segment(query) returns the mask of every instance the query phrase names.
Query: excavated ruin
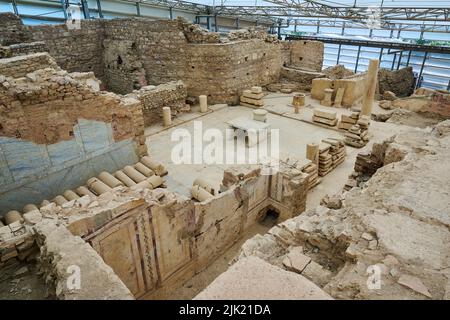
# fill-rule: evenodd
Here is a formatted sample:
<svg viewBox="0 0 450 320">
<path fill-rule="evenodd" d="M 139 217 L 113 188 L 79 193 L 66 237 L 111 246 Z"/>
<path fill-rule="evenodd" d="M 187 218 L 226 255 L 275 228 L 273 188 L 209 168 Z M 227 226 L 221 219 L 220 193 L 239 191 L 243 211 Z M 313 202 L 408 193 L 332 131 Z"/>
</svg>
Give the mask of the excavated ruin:
<svg viewBox="0 0 450 320">
<path fill-rule="evenodd" d="M 342 66 L 323 68 L 324 44 L 318 41 L 282 41 L 262 28 L 243 29 L 223 34 L 206 30 L 183 19 L 152 21 L 143 18 L 82 20 L 79 29 L 69 29 L 66 24 L 25 26 L 17 15 L 1 13 L 0 18 L 0 299 L 371 299 L 448 299 L 450 294 L 449 251 L 449 214 L 450 98 L 450 92 L 417 88 L 411 67 L 394 71 L 379 69 L 379 60 L 371 60 L 367 73 L 355 73 Z M 206 163 L 195 159 L 196 127 L 220 135 L 232 130 L 233 152 L 243 130 L 244 154 L 279 137 L 279 155 L 276 167 L 258 155 L 253 163 Z M 180 135 L 194 138 L 187 148 L 194 161 L 178 163 L 174 160 L 175 141 Z M 254 128 L 271 132 L 269 137 L 251 136 Z"/>
</svg>

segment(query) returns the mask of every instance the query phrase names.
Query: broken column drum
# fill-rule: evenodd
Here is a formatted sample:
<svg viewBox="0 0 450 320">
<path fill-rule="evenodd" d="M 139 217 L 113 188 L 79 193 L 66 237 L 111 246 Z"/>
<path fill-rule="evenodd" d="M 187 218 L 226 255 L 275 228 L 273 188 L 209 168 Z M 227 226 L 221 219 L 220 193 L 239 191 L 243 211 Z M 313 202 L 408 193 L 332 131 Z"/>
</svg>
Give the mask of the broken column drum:
<svg viewBox="0 0 450 320">
<path fill-rule="evenodd" d="M 141 173 L 147 177 L 151 177 L 151 176 L 155 175 L 155 172 L 149 168 L 141 162 L 139 162 L 134 165 L 135 169 L 139 171 Z"/>
<path fill-rule="evenodd" d="M 164 107 L 162 108 L 163 112 L 163 123 L 164 127 L 170 126 L 172 123 L 171 115 L 171 111 L 170 107 Z"/>
<path fill-rule="evenodd" d="M 207 181 L 204 179 L 200 177 L 199 177 L 195 179 L 193 183 L 193 186 L 198 186 L 204 189 L 211 194 L 214 195 L 216 194 L 214 187 Z"/>
<path fill-rule="evenodd" d="M 207 112 L 208 111 L 207 96 L 205 95 L 201 95 L 199 96 L 200 108 L 200 112 L 203 113 Z"/>
<path fill-rule="evenodd" d="M 98 177 L 99 179 L 110 187 L 113 188 L 120 186 L 123 186 L 123 183 L 119 180 L 107 172 L 101 172 Z"/>
<path fill-rule="evenodd" d="M 73 200 L 80 198 L 74 191 L 70 190 L 66 190 L 63 194 L 63 195 L 66 199 L 70 201 Z"/>
<path fill-rule="evenodd" d="M 22 219 L 22 215 L 17 211 L 15 210 L 13 210 L 8 212 L 4 215 L 4 219 L 7 226 L 8 225 L 17 221 L 21 221 Z"/>
<path fill-rule="evenodd" d="M 51 202 L 47 200 L 43 200 L 40 205 L 39 208 L 41 208 L 50 204 Z"/>
<path fill-rule="evenodd" d="M 37 206 L 36 206 L 33 204 L 28 204 L 23 208 L 23 212 L 26 213 L 34 210 L 38 210 Z"/>
<path fill-rule="evenodd" d="M 88 187 L 93 190 L 93 191 L 99 195 L 110 191 L 113 189 L 98 179 L 96 178 L 92 178 L 87 181 L 87 183 Z"/>
<path fill-rule="evenodd" d="M 267 117 L 268 111 L 266 110 L 254 110 L 253 113 L 253 120 L 263 122 L 267 122 Z"/>
<path fill-rule="evenodd" d="M 60 195 L 56 196 L 53 200 L 57 205 L 62 206 L 63 204 L 68 202 L 68 201 L 64 196 Z"/>
<path fill-rule="evenodd" d="M 142 163 L 147 167 L 154 171 L 156 175 L 163 176 L 168 173 L 167 172 L 167 171 L 162 164 L 159 163 L 148 156 L 144 156 L 141 160 Z"/>
<path fill-rule="evenodd" d="M 126 166 L 123 168 L 123 172 L 129 177 L 137 183 L 141 182 L 147 179 L 147 177 L 145 176 L 134 168 L 135 167 L 130 166 Z"/>
<path fill-rule="evenodd" d="M 86 196 L 86 195 L 90 196 L 95 197 L 95 194 L 91 192 L 88 188 L 84 186 L 82 186 L 78 187 L 75 191 L 81 196 Z"/>
<path fill-rule="evenodd" d="M 128 187 L 132 187 L 132 186 L 136 185 L 136 182 L 135 182 L 129 177 L 121 170 L 119 170 L 114 173 L 114 176 L 122 182 Z"/>
</svg>

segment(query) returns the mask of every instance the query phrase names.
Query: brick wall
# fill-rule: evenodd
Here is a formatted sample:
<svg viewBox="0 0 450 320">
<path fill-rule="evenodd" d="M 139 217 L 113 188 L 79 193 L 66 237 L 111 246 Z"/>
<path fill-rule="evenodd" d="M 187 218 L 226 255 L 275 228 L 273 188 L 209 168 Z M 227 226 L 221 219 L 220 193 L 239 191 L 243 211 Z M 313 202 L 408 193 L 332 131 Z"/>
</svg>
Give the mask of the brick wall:
<svg viewBox="0 0 450 320">
<path fill-rule="evenodd" d="M 105 57 L 106 62 L 105 77 L 115 81 L 114 87 L 122 86 L 130 92 L 134 89 L 139 89 L 134 84 L 147 85 L 145 84 L 156 85 L 185 78 L 185 66 L 187 41 L 179 21 L 151 21 L 142 18 L 114 19 L 105 22 Z M 133 70 L 131 76 L 129 70 Z M 118 66 L 120 59 L 122 63 Z"/>
<path fill-rule="evenodd" d="M 22 23 L 19 17 L 11 13 L 2 13 L 0 16 L 0 45 L 8 46 L 9 45 L 18 43 L 27 42 L 31 41 L 31 37 L 29 33 Z"/>
<path fill-rule="evenodd" d="M 0 76 L 7 77 L 19 78 L 36 71 L 42 69 L 47 68 L 51 68 L 55 70 L 60 70 L 55 61 L 55 60 L 46 53 L 41 52 L 24 56 L 18 56 L 5 59 L 0 59 Z M 0 83 L 4 82 L 6 80 L 4 79 Z"/>
<path fill-rule="evenodd" d="M 34 41 L 44 41 L 48 48 L 50 55 L 54 57 L 60 67 L 71 72 L 77 71 L 84 72 L 93 71 L 97 77 L 103 81 L 107 89 L 123 95 L 149 85 L 158 85 L 171 81 L 182 80 L 186 85 L 189 96 L 208 95 L 210 103 L 222 103 L 237 104 L 239 96 L 244 89 L 254 85 L 265 85 L 278 82 L 282 65 L 320 70 L 322 66 L 323 57 L 323 43 L 311 41 L 281 42 L 259 29 L 240 30 L 222 38 L 218 33 L 211 33 L 182 19 L 173 20 L 153 21 L 143 18 L 132 18 L 128 19 L 98 20 L 82 21 L 80 29 L 69 30 L 66 25 L 53 25 L 28 27 Z"/>
<path fill-rule="evenodd" d="M 103 20 L 82 20 L 80 29 L 68 29 L 65 24 L 57 25 L 41 25 L 28 27 L 34 41 L 44 41 L 47 45 L 49 53 L 57 62 L 60 67 L 70 72 L 86 72 L 93 71 L 99 79 L 104 80 L 104 66 L 102 53 L 103 51 L 102 43 L 104 38 L 103 25 Z"/>
<path fill-rule="evenodd" d="M 317 41 L 313 41 L 302 40 L 298 41 L 292 41 L 291 43 L 290 66 L 293 67 L 305 69 L 313 71 L 321 71 L 323 66 L 324 43 Z"/>
<path fill-rule="evenodd" d="M 181 81 L 173 81 L 168 83 L 157 86 L 147 86 L 126 96 L 134 98 L 141 102 L 144 121 L 145 126 L 149 126 L 162 121 L 162 107 L 170 107 L 173 115 L 177 114 L 186 105 L 187 91 L 185 84 Z"/>
<path fill-rule="evenodd" d="M 210 103 L 225 103 L 234 104 L 238 103 L 239 97 L 243 90 L 255 85 L 266 85 L 277 81 L 280 75 L 281 66 L 283 65 L 283 46 L 278 43 L 265 42 L 257 39 L 252 39 L 220 44 L 193 44 L 189 45 L 189 53 L 187 63 L 190 71 L 187 75 L 186 80 L 189 95 L 197 96 L 203 94 L 208 95 Z"/>
</svg>

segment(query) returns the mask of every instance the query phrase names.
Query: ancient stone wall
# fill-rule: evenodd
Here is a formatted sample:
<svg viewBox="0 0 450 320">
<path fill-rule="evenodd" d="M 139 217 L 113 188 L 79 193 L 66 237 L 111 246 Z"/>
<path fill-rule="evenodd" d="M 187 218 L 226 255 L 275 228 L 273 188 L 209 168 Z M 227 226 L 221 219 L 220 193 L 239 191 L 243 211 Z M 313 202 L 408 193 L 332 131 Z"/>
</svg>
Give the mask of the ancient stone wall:
<svg viewBox="0 0 450 320">
<path fill-rule="evenodd" d="M 143 110 L 144 122 L 145 126 L 149 126 L 162 121 L 162 107 L 170 107 L 173 115 L 175 115 L 183 109 L 186 105 L 187 91 L 185 84 L 181 81 L 174 81 L 157 86 L 147 86 L 126 96 L 131 97 L 141 101 Z"/>
<path fill-rule="evenodd" d="M 15 22 L 16 28 L 22 28 L 30 37 L 29 41 L 42 41 L 59 66 L 71 72 L 94 72 L 96 77 L 102 80 L 106 88 L 120 94 L 126 94 L 148 85 L 157 85 L 176 80 L 182 80 L 186 83 L 189 96 L 208 95 L 211 103 L 224 103 L 237 104 L 242 90 L 253 85 L 266 85 L 278 81 L 283 64 L 290 64 L 292 44 L 280 43 L 273 35 L 269 35 L 261 29 L 255 28 L 233 32 L 227 37 L 222 37 L 217 33 L 209 32 L 182 19 L 153 22 L 143 18 L 130 19 L 96 20 L 82 21 L 80 29 L 68 29 L 66 25 L 48 25 L 25 27 Z M 304 43 L 294 44 L 294 60 L 301 52 L 305 52 L 301 65 L 305 68 L 320 69 L 321 54 L 307 55 L 310 46 L 321 47 L 313 42 L 307 42 L 307 48 L 301 49 Z"/>
<path fill-rule="evenodd" d="M 114 272 L 101 258 L 92 247 L 80 238 L 72 235 L 64 226 L 56 226 L 53 221 L 44 221 L 35 225 L 37 242 L 40 248 L 40 252 L 39 261 L 40 269 L 50 286 L 54 288 L 54 295 L 57 299 L 64 300 L 132 300 L 133 296 L 129 290 Z M 80 278 L 79 289 L 75 286 L 77 283 L 69 278 L 76 275 L 79 274 Z M 68 287 L 68 284 L 74 284 L 74 288 Z"/>
<path fill-rule="evenodd" d="M 311 71 L 293 68 L 283 67 L 281 70 L 281 82 L 292 83 L 296 84 L 296 90 L 311 90 L 312 86 L 312 82 L 314 79 L 326 77 L 322 72 Z"/>
<path fill-rule="evenodd" d="M 46 299 L 74 300 L 97 299 L 113 299 L 126 300 L 133 299 L 133 296 L 117 275 L 113 271 L 101 258 L 92 247 L 79 237 L 72 235 L 64 226 L 55 224 L 54 217 L 47 215 L 50 211 L 35 210 L 24 214 L 24 219 L 0 228 L 0 272 L 3 272 L 2 268 L 8 269 L 15 264 L 25 265 L 36 264 L 46 286 Z M 75 278 L 79 274 L 79 283 Z M 73 285 L 72 289 L 69 285 Z"/>
<path fill-rule="evenodd" d="M 24 77 L 28 74 L 32 74 L 34 72 L 48 67 L 49 68 L 55 70 L 61 70 L 53 58 L 46 53 L 41 52 L 24 56 L 18 56 L 10 58 L 4 59 L 0 59 L 0 77 L 2 77 L 0 82 L 4 83 L 6 81 L 5 77 L 18 78 Z M 9 88 L 9 83 L 5 85 Z"/>
<path fill-rule="evenodd" d="M 357 74 L 355 75 L 341 79 L 317 78 L 312 80 L 311 97 L 318 100 L 323 100 L 325 95 L 324 92 L 325 89 L 333 89 L 333 100 L 338 88 L 345 88 L 344 95 L 342 101 L 342 106 L 349 108 L 351 107 L 361 99 L 364 92 L 365 84 L 365 74 Z"/>
<path fill-rule="evenodd" d="M 237 104 L 242 91 L 254 85 L 266 85 L 277 81 L 280 75 L 281 66 L 283 65 L 283 46 L 277 43 L 267 42 L 255 39 L 234 42 L 217 44 L 190 44 L 187 62 L 189 71 L 186 75 L 186 81 L 189 95 L 197 96 L 202 94 L 206 94 L 212 103 L 222 103 Z"/>
<path fill-rule="evenodd" d="M 189 95 L 194 96 L 205 94 L 209 96 L 211 103 L 237 103 L 239 95 L 244 88 L 253 85 L 262 85 L 270 83 L 278 79 L 281 66 L 287 61 L 288 49 L 282 44 L 265 33 L 253 31 L 249 31 L 232 34 L 224 41 L 215 33 L 210 33 L 199 27 L 182 20 L 170 21 L 161 21 L 149 24 L 145 19 L 124 19 L 105 22 L 105 34 L 104 49 L 105 70 L 108 87 L 117 92 L 124 93 L 143 87 L 147 84 L 156 85 L 175 80 L 183 80 L 187 86 Z"/>
<path fill-rule="evenodd" d="M 393 71 L 386 69 L 380 69 L 378 75 L 378 85 L 379 93 L 382 94 L 386 91 L 390 91 L 394 93 L 397 97 L 405 97 L 409 96 L 414 92 L 416 80 L 414 74 L 412 66 Z"/>
<path fill-rule="evenodd" d="M 21 43 L 17 44 L 13 44 L 9 46 L 1 46 L 0 49 L 0 59 L 29 54 L 35 53 L 39 53 L 48 51 L 47 47 L 45 43 L 41 41 L 37 41 L 35 42 Z"/>
<path fill-rule="evenodd" d="M 54 218 L 67 227 L 73 235 L 81 237 L 92 246 L 128 287 L 135 297 L 164 298 L 195 274 L 209 265 L 219 255 L 241 237 L 244 231 L 262 218 L 269 207 L 277 211 L 281 221 L 299 214 L 305 209 L 307 189 L 307 179 L 304 173 L 283 167 L 275 176 L 260 175 L 260 169 L 251 167 L 247 170 L 231 169 L 224 174 L 224 192 L 204 202 L 197 202 L 164 189 L 151 190 L 138 186 L 130 188 L 118 187 L 97 197 L 87 195 L 60 206 L 53 203 L 32 212 L 34 216 Z M 29 221 L 30 213 L 25 213 L 25 220 Z M 22 226 L 21 222 L 17 222 L 18 227 Z"/>
<path fill-rule="evenodd" d="M 14 209 L 19 209 L 29 202 L 38 203 L 46 198 L 54 196 L 68 188 L 76 186 L 81 182 L 106 169 L 112 171 L 135 161 L 139 156 L 146 153 L 142 107 L 139 101 L 131 98 L 123 98 L 111 93 L 101 92 L 88 85 L 89 81 L 76 79 L 82 76 L 78 73 L 73 76 L 56 66 L 55 62 L 46 52 L 0 60 L 0 137 L 1 153 L 0 162 L 1 174 L 0 193 L 1 213 Z M 35 190 L 27 196 L 30 189 Z"/>
<path fill-rule="evenodd" d="M 115 40 L 105 39 L 103 44 L 105 48 L 103 54 L 105 69 L 105 75 L 106 87 L 111 91 L 122 94 L 126 94 L 147 85 L 146 72 L 141 61 L 141 57 L 138 53 L 135 42 L 127 40 Z"/>
<path fill-rule="evenodd" d="M 321 72 L 323 65 L 324 47 L 324 43 L 319 41 L 313 41 L 301 40 L 299 41 L 294 41 L 290 42 L 290 61 L 289 66 L 293 68 L 298 68 L 307 70 L 312 71 Z"/>
<path fill-rule="evenodd" d="M 8 46 L 12 44 L 27 42 L 31 41 L 31 36 L 19 17 L 11 13 L 2 13 L 0 17 L 0 45 L 4 46 Z"/>
<path fill-rule="evenodd" d="M 166 21 L 150 22 L 146 19 L 132 18 L 134 19 L 117 19 L 105 21 L 105 38 L 108 40 L 104 42 L 105 50 L 105 75 L 109 84 L 115 88 L 120 87 L 124 88 L 121 93 L 128 93 L 147 84 L 156 85 L 176 80 L 183 80 L 185 76 L 185 66 L 187 41 L 178 21 Z"/>
<path fill-rule="evenodd" d="M 102 20 L 81 20 L 81 28 L 77 29 L 68 29 L 65 24 L 57 25 L 41 25 L 28 27 L 34 41 L 42 41 L 46 43 L 49 53 L 56 61 L 60 67 L 70 72 L 88 72 L 93 71 L 99 79 L 104 80 L 104 68 L 102 52 L 103 52 L 102 44 L 104 36 Z"/>
</svg>

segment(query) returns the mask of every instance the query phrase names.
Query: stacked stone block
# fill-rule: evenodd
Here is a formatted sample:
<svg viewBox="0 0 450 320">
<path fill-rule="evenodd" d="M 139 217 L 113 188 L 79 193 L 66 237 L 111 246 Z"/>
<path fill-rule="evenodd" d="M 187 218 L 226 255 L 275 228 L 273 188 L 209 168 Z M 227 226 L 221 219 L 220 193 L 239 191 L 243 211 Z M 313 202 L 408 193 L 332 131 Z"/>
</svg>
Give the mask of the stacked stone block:
<svg viewBox="0 0 450 320">
<path fill-rule="evenodd" d="M 322 140 L 322 142 L 330 145 L 329 154 L 331 155 L 332 159 L 332 169 L 334 169 L 339 165 L 344 162 L 346 155 L 346 150 L 344 140 L 342 139 L 327 138 L 327 139 Z"/>
<path fill-rule="evenodd" d="M 345 144 L 358 148 L 362 148 L 367 144 L 369 140 L 368 129 L 370 124 L 370 120 L 368 116 L 360 116 L 356 124 L 351 127 L 345 134 Z"/>
<path fill-rule="evenodd" d="M 240 98 L 240 101 L 242 105 L 244 105 L 254 107 L 263 107 L 265 102 L 261 99 L 264 97 L 264 93 L 262 92 L 262 88 L 257 86 L 255 86 L 250 89 L 252 90 L 245 90 Z"/>
<path fill-rule="evenodd" d="M 336 125 L 338 121 L 336 112 L 330 112 L 326 110 L 315 108 L 314 111 L 313 118 L 313 122 L 319 123 L 320 124 L 324 124 L 331 127 L 336 126 Z"/>
<path fill-rule="evenodd" d="M 351 115 L 344 115 L 346 114 L 341 115 L 341 119 L 338 125 L 338 128 L 344 130 L 348 131 L 352 126 L 356 124 L 359 118 L 359 112 L 352 112 Z"/>
</svg>

